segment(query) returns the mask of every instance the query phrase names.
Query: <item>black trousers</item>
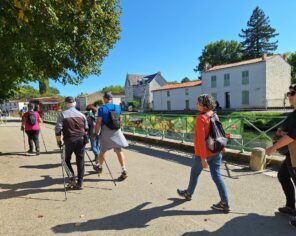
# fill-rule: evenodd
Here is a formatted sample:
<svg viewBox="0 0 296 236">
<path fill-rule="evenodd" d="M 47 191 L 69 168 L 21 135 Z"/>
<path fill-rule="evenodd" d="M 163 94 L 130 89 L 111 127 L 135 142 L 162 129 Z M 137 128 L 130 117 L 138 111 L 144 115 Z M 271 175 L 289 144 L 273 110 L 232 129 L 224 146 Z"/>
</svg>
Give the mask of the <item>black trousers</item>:
<svg viewBox="0 0 296 236">
<path fill-rule="evenodd" d="M 35 144 L 36 150 L 36 151 L 40 151 L 39 140 L 39 130 L 33 130 L 29 131 L 26 131 L 27 137 L 28 135 L 28 139 L 29 147 L 30 151 L 33 151 L 34 148 L 33 143 Z"/>
<path fill-rule="evenodd" d="M 293 169 L 290 157 L 291 156 L 287 155 L 285 160 L 284 161 L 281 165 L 278 172 L 278 178 L 283 190 L 286 197 L 286 206 L 290 207 L 295 209 L 295 196 L 296 176 L 296 168 Z"/>
<path fill-rule="evenodd" d="M 84 163 L 85 145 L 83 137 L 79 139 L 74 141 L 65 143 L 65 161 L 69 169 L 72 173 L 74 176 L 74 172 L 71 163 L 71 158 L 73 151 L 76 157 L 77 172 L 78 180 L 81 184 L 83 182 L 84 172 L 85 172 Z"/>
</svg>

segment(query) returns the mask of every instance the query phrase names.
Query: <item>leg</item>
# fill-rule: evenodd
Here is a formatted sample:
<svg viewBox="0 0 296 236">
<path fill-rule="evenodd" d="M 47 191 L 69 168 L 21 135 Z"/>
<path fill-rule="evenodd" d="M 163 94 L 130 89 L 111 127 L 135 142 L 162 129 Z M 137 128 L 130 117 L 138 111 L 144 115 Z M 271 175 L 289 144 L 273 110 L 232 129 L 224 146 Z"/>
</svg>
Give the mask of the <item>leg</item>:
<svg viewBox="0 0 296 236">
<path fill-rule="evenodd" d="M 35 144 L 36 149 L 36 153 L 38 154 L 40 150 L 39 141 L 39 130 L 35 130 L 33 133 L 33 140 Z"/>
<path fill-rule="evenodd" d="M 114 150 L 116 152 L 118 159 L 119 162 L 121 167 L 124 168 L 125 166 L 125 157 L 121 148 L 118 148 Z"/>
<path fill-rule="evenodd" d="M 291 180 L 291 177 L 289 172 L 288 163 L 289 161 L 291 164 L 290 158 L 287 156 L 285 160 L 281 165 L 278 172 L 278 179 L 281 185 L 283 190 L 286 197 L 286 207 L 288 207 L 294 209 L 295 209 L 295 192 L 293 184 Z"/>
<path fill-rule="evenodd" d="M 29 151 L 29 152 L 33 152 L 33 138 L 32 131 L 26 131 L 28 137 Z"/>
<path fill-rule="evenodd" d="M 191 168 L 190 179 L 189 184 L 187 190 L 187 192 L 191 195 L 193 195 L 194 192 L 197 184 L 198 178 L 201 173 L 203 168 L 202 167 L 201 160 L 199 156 L 195 156 L 193 160 L 193 164 Z"/>
<path fill-rule="evenodd" d="M 83 139 L 79 140 L 78 139 L 75 143 L 75 150 L 74 150 L 76 157 L 77 172 L 78 180 L 78 185 L 79 183 L 82 184 L 83 182 L 84 172 L 85 170 L 84 165 L 84 161 L 85 147 Z"/>
<path fill-rule="evenodd" d="M 105 160 L 105 155 L 106 151 L 101 151 L 99 155 L 99 165 L 102 166 Z"/>
<path fill-rule="evenodd" d="M 74 173 L 71 163 L 71 158 L 73 151 L 73 146 L 75 145 L 71 144 L 66 144 L 65 147 L 65 161 L 69 169 L 73 175 L 74 177 Z"/>
<path fill-rule="evenodd" d="M 91 147 L 93 154 L 94 152 L 95 159 L 97 159 L 99 154 L 98 141 L 98 139 L 94 140 L 93 140 L 91 136 L 90 141 Z"/>
<path fill-rule="evenodd" d="M 208 158 L 208 162 L 210 170 L 211 176 L 217 187 L 221 201 L 228 207 L 229 207 L 228 195 L 224 181 L 221 175 L 221 174 L 222 154 L 220 153 L 216 156 Z"/>
</svg>

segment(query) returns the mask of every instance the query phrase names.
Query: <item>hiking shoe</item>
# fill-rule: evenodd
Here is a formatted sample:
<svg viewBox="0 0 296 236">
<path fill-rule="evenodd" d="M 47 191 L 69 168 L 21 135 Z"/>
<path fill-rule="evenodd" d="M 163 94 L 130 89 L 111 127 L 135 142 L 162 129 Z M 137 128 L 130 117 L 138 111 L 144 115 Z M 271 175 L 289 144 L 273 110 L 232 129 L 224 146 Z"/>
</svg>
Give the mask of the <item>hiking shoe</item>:
<svg viewBox="0 0 296 236">
<path fill-rule="evenodd" d="M 78 180 L 77 184 L 72 188 L 75 190 L 82 190 L 83 189 L 83 185 L 81 181 L 80 183 Z"/>
<path fill-rule="evenodd" d="M 281 213 L 290 215 L 295 216 L 296 216 L 296 210 L 293 208 L 286 206 L 278 208 L 278 211 Z"/>
<path fill-rule="evenodd" d="M 295 227 L 296 227 L 296 217 L 292 217 L 294 218 L 291 218 L 290 222 L 289 220 L 290 225 L 291 225 Z"/>
<path fill-rule="evenodd" d="M 223 211 L 225 213 L 229 213 L 230 211 L 230 210 L 229 206 L 225 203 L 221 201 L 219 203 L 215 204 L 213 204 L 211 208 L 215 210 Z"/>
<path fill-rule="evenodd" d="M 102 174 L 103 168 L 104 167 L 100 167 L 98 164 L 96 170 L 100 176 L 101 172 Z M 95 169 L 95 168 L 94 167 L 94 169 Z"/>
<path fill-rule="evenodd" d="M 186 190 L 183 190 L 177 189 L 177 192 L 179 196 L 185 198 L 186 201 L 190 201 L 192 198 L 191 199 L 191 194 L 188 194 L 190 193 Z"/>
<path fill-rule="evenodd" d="M 76 183 L 74 179 L 70 179 L 68 185 L 65 187 L 68 189 L 72 189 L 76 187 Z"/>
<path fill-rule="evenodd" d="M 40 151 L 39 150 L 37 151 L 36 152 L 37 157 L 39 154 L 40 156 Z"/>
<path fill-rule="evenodd" d="M 128 176 L 126 171 L 123 171 L 119 177 L 118 176 L 118 181 L 122 181 L 126 179 Z"/>
<path fill-rule="evenodd" d="M 27 153 L 33 153 L 33 150 L 28 150 Z"/>
<path fill-rule="evenodd" d="M 100 157 L 96 156 L 93 161 L 97 164 L 98 164 L 99 160 L 99 158 Z"/>
</svg>

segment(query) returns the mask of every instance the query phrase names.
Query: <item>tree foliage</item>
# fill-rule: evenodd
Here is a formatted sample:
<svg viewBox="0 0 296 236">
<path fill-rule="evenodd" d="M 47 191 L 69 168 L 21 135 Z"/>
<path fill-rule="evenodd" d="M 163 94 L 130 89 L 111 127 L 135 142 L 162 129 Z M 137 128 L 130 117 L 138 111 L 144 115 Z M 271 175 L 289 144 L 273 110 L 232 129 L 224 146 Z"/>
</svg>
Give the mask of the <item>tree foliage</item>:
<svg viewBox="0 0 296 236">
<path fill-rule="evenodd" d="M 101 91 L 102 93 L 109 92 L 113 93 L 114 94 L 123 94 L 125 91 L 124 87 L 123 87 L 119 85 L 113 85 L 115 86 L 110 86 L 104 87 Z"/>
<path fill-rule="evenodd" d="M 14 93 L 20 83 L 26 83 L 30 81 L 38 81 L 46 79 L 51 79 L 63 83 L 78 84 L 86 77 L 92 74 L 100 74 L 102 61 L 119 38 L 120 27 L 119 18 L 121 11 L 119 4 L 119 0 L 91 0 L 87 1 L 75 0 L 66 1 L 58 0 L 40 0 L 36 1 L 30 0 L 2 0 L 0 7 L 0 74 L 1 78 L 0 83 L 0 100 L 6 99 Z"/>
<path fill-rule="evenodd" d="M 245 59 L 249 59 L 261 57 L 264 54 L 270 54 L 277 49 L 277 45 L 278 41 L 270 42 L 271 39 L 279 35 L 274 28 L 273 29 L 270 25 L 269 17 L 266 17 L 264 12 L 257 6 L 254 10 L 247 24 L 247 29 L 242 29 L 242 33 L 238 35 L 245 40 L 242 43 L 244 49 L 243 50 Z"/>
<path fill-rule="evenodd" d="M 53 87 L 49 87 L 48 91 L 46 93 L 40 94 L 38 90 L 29 85 L 20 85 L 22 86 L 18 86 L 18 87 L 12 98 L 15 99 L 25 100 L 28 99 L 40 97 L 47 97 L 58 96 L 60 92 L 59 91 L 58 89 Z"/>
<path fill-rule="evenodd" d="M 99 106 L 103 105 L 103 101 L 100 99 L 96 101 L 92 104 L 97 107 L 98 106 Z"/>
<path fill-rule="evenodd" d="M 190 82 L 191 81 L 188 77 L 184 77 L 181 81 L 181 83 Z"/>
<path fill-rule="evenodd" d="M 296 83 L 296 52 L 292 53 L 290 53 L 288 57 L 288 62 L 291 66 L 291 73 L 292 83 Z"/>
<path fill-rule="evenodd" d="M 212 66 L 231 63 L 240 61 L 242 58 L 242 48 L 241 44 L 233 40 L 229 41 L 220 40 L 218 41 L 207 44 L 204 48 L 202 52 L 202 54 L 199 58 L 199 63 L 194 70 L 196 72 L 201 71 L 199 72 L 204 71 L 205 68 L 207 64 L 211 65 Z"/>
</svg>

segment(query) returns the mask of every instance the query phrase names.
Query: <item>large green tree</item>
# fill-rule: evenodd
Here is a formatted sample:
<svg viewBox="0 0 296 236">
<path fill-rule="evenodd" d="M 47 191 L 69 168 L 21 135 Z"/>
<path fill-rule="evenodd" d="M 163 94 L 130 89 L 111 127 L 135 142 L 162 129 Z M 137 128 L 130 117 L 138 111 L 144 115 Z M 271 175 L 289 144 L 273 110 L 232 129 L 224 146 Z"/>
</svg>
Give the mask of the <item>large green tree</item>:
<svg viewBox="0 0 296 236">
<path fill-rule="evenodd" d="M 43 97 L 59 96 L 60 93 L 58 89 L 53 87 L 49 87 L 48 90 L 49 91 L 44 92 L 46 93 L 40 94 L 39 90 L 36 89 L 29 85 L 20 85 L 12 97 L 14 99 L 18 99 L 23 100 L 32 98 Z"/>
<path fill-rule="evenodd" d="M 204 48 L 202 52 L 202 54 L 199 58 L 199 63 L 194 70 L 196 72 L 200 71 L 198 72 L 204 71 L 205 68 L 207 64 L 212 66 L 231 63 L 239 61 L 242 59 L 242 48 L 241 44 L 233 40 L 229 41 L 220 40 L 218 41 L 207 44 Z"/>
<path fill-rule="evenodd" d="M 257 6 L 253 11 L 252 15 L 247 23 L 247 29 L 242 29 L 242 33 L 238 35 L 245 40 L 242 43 L 244 49 L 243 50 L 245 59 L 249 59 L 261 57 L 264 54 L 271 54 L 277 49 L 277 45 L 278 41 L 271 42 L 271 39 L 279 35 L 276 31 L 276 29 L 272 28 L 270 25 L 269 17 L 266 17 L 264 12 Z"/>
<path fill-rule="evenodd" d="M 0 100 L 6 99 L 13 95 L 19 84 L 31 81 L 45 81 L 51 79 L 66 84 L 79 84 L 83 79 L 92 74 L 100 75 L 103 60 L 119 38 L 120 28 L 119 17 L 121 13 L 121 9 L 119 5 L 119 0 L 91 0 L 87 1 L 77 0 L 71 0 L 67 1 L 59 0 L 40 0 L 36 1 L 30 0 L 2 0 L 0 6 Z"/>
<path fill-rule="evenodd" d="M 291 66 L 291 73 L 292 83 L 296 83 L 296 52 L 292 53 L 290 53 L 288 57 L 288 62 Z"/>
<path fill-rule="evenodd" d="M 181 81 L 181 83 L 190 82 L 191 81 L 188 77 L 184 77 Z"/>
<path fill-rule="evenodd" d="M 109 92 L 116 94 L 123 94 L 125 91 L 124 87 L 123 87 L 119 85 L 113 85 L 115 86 L 110 86 L 104 87 L 101 91 L 102 93 Z"/>
</svg>

